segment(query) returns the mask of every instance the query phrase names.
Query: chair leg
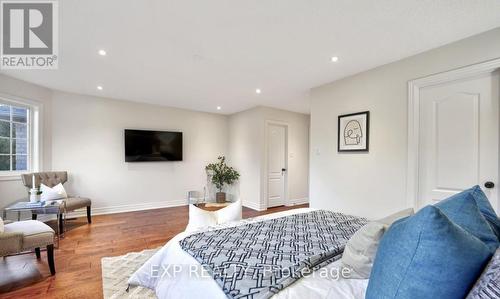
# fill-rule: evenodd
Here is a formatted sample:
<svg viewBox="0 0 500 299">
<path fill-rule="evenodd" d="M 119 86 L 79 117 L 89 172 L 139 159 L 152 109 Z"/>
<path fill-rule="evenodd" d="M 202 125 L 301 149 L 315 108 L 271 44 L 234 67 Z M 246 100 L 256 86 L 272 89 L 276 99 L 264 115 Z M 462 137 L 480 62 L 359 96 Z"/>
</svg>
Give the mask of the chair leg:
<svg viewBox="0 0 500 299">
<path fill-rule="evenodd" d="M 41 258 L 40 248 L 35 248 L 35 250 L 36 258 L 39 259 Z"/>
<path fill-rule="evenodd" d="M 92 223 L 91 214 L 91 206 L 87 206 L 87 219 L 89 224 Z"/>
<path fill-rule="evenodd" d="M 51 274 L 51 275 L 55 275 L 56 271 L 55 272 L 54 255 L 54 245 L 52 244 L 47 246 L 47 254 L 48 262 Z"/>
<path fill-rule="evenodd" d="M 58 222 L 59 228 L 59 232 L 61 235 L 64 231 L 63 216 L 63 214 L 59 214 L 59 224 Z"/>
<path fill-rule="evenodd" d="M 33 213 L 32 216 L 32 220 L 37 220 L 37 214 Z"/>
</svg>

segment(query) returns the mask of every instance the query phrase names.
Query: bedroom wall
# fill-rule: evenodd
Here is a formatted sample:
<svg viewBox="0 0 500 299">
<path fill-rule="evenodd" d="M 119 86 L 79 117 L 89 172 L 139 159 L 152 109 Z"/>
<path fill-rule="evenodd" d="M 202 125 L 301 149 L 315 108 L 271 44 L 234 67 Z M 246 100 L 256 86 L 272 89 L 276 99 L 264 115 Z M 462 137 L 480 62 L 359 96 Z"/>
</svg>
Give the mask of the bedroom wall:
<svg viewBox="0 0 500 299">
<path fill-rule="evenodd" d="M 246 206 L 256 209 L 265 209 L 265 204 L 261 199 L 263 195 L 263 162 L 266 119 L 288 122 L 290 126 L 289 150 L 291 155 L 289 159 L 289 183 L 290 205 L 307 202 L 309 189 L 308 182 L 309 154 L 309 116 L 302 114 L 264 107 L 258 107 L 229 116 L 95 97 L 55 91 L 0 74 L 0 94 L 33 100 L 43 104 L 43 148 L 42 170 L 69 170 L 71 180 L 65 185 L 70 193 L 93 198 L 94 213 L 107 213 L 186 204 L 186 191 L 203 189 L 207 182 L 203 166 L 215 160 L 218 155 L 226 155 L 229 161 L 242 175 L 239 184 L 229 190 L 232 196 L 241 196 Z M 123 153 L 123 128 L 134 128 L 168 130 L 182 130 L 184 134 L 184 161 L 169 163 L 125 163 Z M 26 196 L 26 191 L 18 177 L 0 177 L 0 208 Z"/>
<path fill-rule="evenodd" d="M 259 210 L 266 210 L 267 204 L 265 199 L 266 171 L 265 159 L 266 151 L 266 121 L 271 120 L 288 123 L 289 127 L 288 140 L 288 192 L 289 198 L 287 205 L 307 203 L 309 199 L 309 178 L 308 174 L 309 164 L 309 115 L 267 107 L 255 107 L 255 108 L 231 115 L 229 119 L 229 150 L 231 162 L 241 173 L 240 189 L 244 205 Z"/>
<path fill-rule="evenodd" d="M 374 218 L 383 216 L 407 206 L 406 195 L 407 147 L 407 82 L 413 79 L 500 57 L 500 28 L 472 37 L 405 59 L 316 88 L 311 90 L 310 203 L 312 207 L 332 209 L 337 211 Z M 370 109 L 370 153 L 337 153 L 337 115 L 362 111 Z"/>
<path fill-rule="evenodd" d="M 43 104 L 43 124 L 42 169 L 46 171 L 55 170 L 69 170 L 71 179 L 65 185 L 70 193 L 92 198 L 94 214 L 144 209 L 185 204 L 187 190 L 202 190 L 207 183 L 204 167 L 210 162 L 215 161 L 218 155 L 227 154 L 228 136 L 228 117 L 224 115 L 214 114 L 86 96 L 55 91 L 0 74 L 0 96 L 28 99 Z M 134 128 L 168 130 L 180 130 L 184 132 L 184 161 L 168 163 L 124 163 L 123 128 Z M 0 208 L 28 195 L 18 176 L 0 177 Z"/>
<path fill-rule="evenodd" d="M 0 95 L 7 98 L 12 97 L 25 99 L 37 102 L 43 105 L 43 117 L 42 130 L 43 138 L 41 147 L 42 151 L 42 155 L 41 159 L 42 167 L 49 167 L 50 169 L 52 152 L 51 149 L 51 105 L 52 91 L 48 89 L 3 75 L 0 75 Z M 20 198 L 27 197 L 27 191 L 20 181 L 20 177 L 6 177 L 0 176 L 0 208 Z"/>
<path fill-rule="evenodd" d="M 206 183 L 205 165 L 216 160 L 217 156 L 226 154 L 228 149 L 227 116 L 165 107 L 58 92 L 54 92 L 53 99 L 52 153 L 53 159 L 52 168 L 56 170 L 69 170 L 71 178 L 67 185 L 71 193 L 90 197 L 93 201 L 93 209 L 95 213 L 103 213 L 173 206 L 186 204 L 186 195 L 188 190 L 202 190 Z M 180 162 L 150 163 L 124 163 L 123 131 L 126 128 L 183 131 L 184 160 Z"/>
<path fill-rule="evenodd" d="M 268 120 L 288 123 L 288 170 L 288 205 L 302 204 L 309 202 L 309 138 L 310 116 L 306 114 L 290 112 L 288 111 L 266 107 L 257 107 L 261 113 L 261 135 L 265 145 L 262 149 L 262 156 L 266 156 L 266 127 L 265 122 Z M 261 175 L 262 197 L 261 208 L 267 207 L 264 201 L 264 185 L 267 184 L 266 171 L 266 165 L 261 165 Z"/>
<path fill-rule="evenodd" d="M 240 192 L 243 205 L 255 209 L 260 209 L 260 204 L 261 191 L 260 184 L 261 154 L 260 150 L 262 142 L 258 125 L 260 121 L 258 109 L 254 108 L 230 115 L 229 118 L 229 163 L 238 170 L 240 174 Z"/>
</svg>

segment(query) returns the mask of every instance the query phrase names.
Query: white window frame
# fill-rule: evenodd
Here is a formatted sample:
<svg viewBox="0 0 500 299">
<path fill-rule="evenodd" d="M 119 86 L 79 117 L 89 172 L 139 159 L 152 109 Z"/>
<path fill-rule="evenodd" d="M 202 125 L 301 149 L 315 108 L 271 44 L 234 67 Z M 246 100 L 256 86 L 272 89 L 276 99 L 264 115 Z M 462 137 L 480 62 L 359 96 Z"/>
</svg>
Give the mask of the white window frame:
<svg viewBox="0 0 500 299">
<path fill-rule="evenodd" d="M 2 104 L 19 107 L 24 107 L 29 109 L 28 116 L 29 118 L 27 122 L 28 128 L 27 136 L 28 138 L 28 145 L 27 170 L 17 171 L 0 171 L 0 181 L 9 180 L 21 180 L 21 174 L 33 172 L 38 172 L 42 166 L 42 149 L 41 145 L 42 135 L 42 117 L 43 105 L 39 102 L 8 95 L 0 94 L 0 104 Z"/>
</svg>

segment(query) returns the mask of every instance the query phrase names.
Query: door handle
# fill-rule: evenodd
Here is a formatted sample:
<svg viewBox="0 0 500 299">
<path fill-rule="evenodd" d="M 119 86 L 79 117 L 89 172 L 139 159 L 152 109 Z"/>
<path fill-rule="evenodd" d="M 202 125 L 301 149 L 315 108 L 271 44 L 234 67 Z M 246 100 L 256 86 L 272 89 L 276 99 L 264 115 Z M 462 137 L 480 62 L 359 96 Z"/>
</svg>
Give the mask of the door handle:
<svg viewBox="0 0 500 299">
<path fill-rule="evenodd" d="M 484 187 L 488 189 L 494 188 L 495 184 L 493 182 L 489 181 L 488 181 L 484 183 Z"/>
<path fill-rule="evenodd" d="M 283 175 L 286 170 L 286 168 L 282 168 L 281 170 L 282 174 Z"/>
</svg>

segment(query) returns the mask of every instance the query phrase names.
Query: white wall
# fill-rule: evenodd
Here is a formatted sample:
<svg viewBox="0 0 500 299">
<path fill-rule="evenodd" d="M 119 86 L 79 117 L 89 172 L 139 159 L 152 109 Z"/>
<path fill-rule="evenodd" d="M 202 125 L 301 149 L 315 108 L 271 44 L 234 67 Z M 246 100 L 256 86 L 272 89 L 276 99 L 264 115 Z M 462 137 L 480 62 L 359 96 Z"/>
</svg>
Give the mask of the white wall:
<svg viewBox="0 0 500 299">
<path fill-rule="evenodd" d="M 204 166 L 215 161 L 218 155 L 226 155 L 229 161 L 241 174 L 240 183 L 228 190 L 232 196 L 241 196 L 248 207 L 265 210 L 266 203 L 262 202 L 264 181 L 265 120 L 276 120 L 289 123 L 289 186 L 290 204 L 306 202 L 308 198 L 308 162 L 309 116 L 302 114 L 264 107 L 259 107 L 230 116 L 198 112 L 180 109 L 93 97 L 55 91 L 5 76 L 0 75 L 0 94 L 33 100 L 43 104 L 43 148 L 42 171 L 67 170 L 71 175 L 66 187 L 71 194 L 89 197 L 93 200 L 94 213 L 116 212 L 185 204 L 186 192 L 190 190 L 201 190 L 207 182 Z M 184 132 L 184 161 L 159 163 L 124 163 L 123 132 L 125 128 L 176 130 Z M 0 180 L 0 208 L 28 195 L 18 178 L 13 180 Z"/>
<path fill-rule="evenodd" d="M 287 123 L 289 127 L 288 134 L 288 204 L 290 205 L 308 202 L 308 195 L 309 179 L 308 175 L 309 161 L 309 116 L 304 114 L 266 107 L 257 107 L 229 116 L 229 150 L 231 162 L 241 173 L 242 178 L 240 184 L 241 195 L 244 205 L 259 210 L 266 210 L 267 204 L 265 199 L 266 173 L 265 157 L 266 153 L 266 120 L 272 120 Z"/>
<path fill-rule="evenodd" d="M 500 28 L 387 65 L 313 89 L 311 96 L 310 205 L 316 208 L 325 208 L 368 217 L 380 217 L 407 206 L 406 195 L 407 143 L 407 82 L 413 79 L 500 57 Z M 370 153 L 337 153 L 337 116 L 342 114 L 370 110 Z"/>
<path fill-rule="evenodd" d="M 0 74 L 0 95 L 9 98 L 20 98 L 35 101 L 43 105 L 42 171 L 67 170 L 70 174 L 70 180 L 65 186 L 71 194 L 90 197 L 93 201 L 93 213 L 102 213 L 186 204 L 186 191 L 191 190 L 202 190 L 207 182 L 204 169 L 205 165 L 216 160 L 218 155 L 228 154 L 228 116 L 198 112 L 179 109 L 92 97 L 54 91 Z M 162 130 L 178 130 L 184 132 L 184 162 L 149 163 L 124 163 L 123 128 L 155 129 Z M 19 177 L 6 179 L 0 177 L 0 208 L 28 195 Z"/>
<path fill-rule="evenodd" d="M 54 92 L 53 99 L 52 154 L 53 158 L 52 170 L 69 170 L 70 180 L 67 185 L 72 193 L 92 198 L 94 212 L 99 213 L 179 205 L 185 204 L 187 190 L 201 190 L 206 183 L 205 165 L 216 160 L 217 156 L 226 154 L 228 140 L 227 117 L 222 115 L 190 111 L 186 110 L 78 95 L 59 92 Z M 132 163 L 124 162 L 124 128 L 183 131 L 184 154 L 183 161 L 155 163 L 148 162 Z"/>
<path fill-rule="evenodd" d="M 43 136 L 42 145 L 41 143 L 42 154 L 41 161 L 42 167 L 50 167 L 51 163 L 51 126 L 51 103 L 52 91 L 48 89 L 3 75 L 0 75 L 0 96 L 8 98 L 20 98 L 37 102 L 43 106 L 43 122 L 41 127 Z M 12 202 L 21 198 L 28 196 L 27 191 L 18 178 L 5 180 L 4 178 L 0 177 L 0 208 L 7 205 Z"/>
<path fill-rule="evenodd" d="M 261 162 L 262 164 L 261 149 L 263 140 L 259 128 L 260 119 L 258 109 L 255 108 L 234 114 L 229 117 L 229 163 L 239 171 L 240 175 L 240 192 L 243 205 L 255 209 L 260 209 L 261 187 L 260 176 Z"/>
</svg>

